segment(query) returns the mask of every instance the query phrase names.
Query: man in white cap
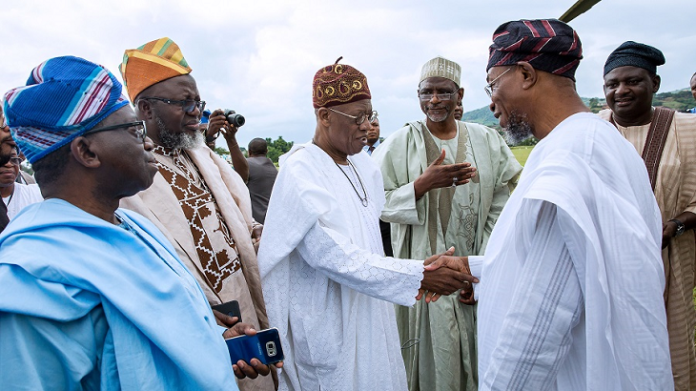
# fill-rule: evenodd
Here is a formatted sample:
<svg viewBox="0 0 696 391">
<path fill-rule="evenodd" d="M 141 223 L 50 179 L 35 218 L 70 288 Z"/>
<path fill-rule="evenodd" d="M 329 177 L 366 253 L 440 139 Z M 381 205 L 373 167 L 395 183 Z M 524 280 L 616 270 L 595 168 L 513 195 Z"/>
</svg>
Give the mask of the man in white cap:
<svg viewBox="0 0 696 391">
<path fill-rule="evenodd" d="M 461 67 L 456 63 L 437 56 L 423 66 L 417 94 L 426 119 L 411 122 L 386 139 L 373 155 L 381 168 L 386 196 L 382 219 L 392 223 L 392 244 L 396 258 L 421 259 L 443 252 L 451 246 L 455 246 L 455 255 L 462 256 L 482 254 L 494 225 L 522 169 L 501 137 L 495 130 L 481 125 L 456 121 L 454 114 L 457 103 L 462 100 L 464 91 L 460 86 Z M 427 305 L 422 299 L 412 308 L 397 306 L 397 318 L 410 390 L 477 390 L 476 317 L 473 296 L 470 288 Z M 476 175 L 458 175 L 460 168 L 475 165 Z"/>
</svg>

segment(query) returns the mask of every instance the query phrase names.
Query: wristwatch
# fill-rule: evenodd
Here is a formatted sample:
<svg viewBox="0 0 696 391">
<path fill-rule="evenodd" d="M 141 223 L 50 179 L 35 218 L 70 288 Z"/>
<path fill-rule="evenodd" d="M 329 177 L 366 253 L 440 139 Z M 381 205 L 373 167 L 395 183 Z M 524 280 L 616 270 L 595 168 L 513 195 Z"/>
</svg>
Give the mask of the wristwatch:
<svg viewBox="0 0 696 391">
<path fill-rule="evenodd" d="M 206 135 L 206 143 L 211 143 L 216 141 L 220 133 L 218 132 L 213 136 L 211 137 Z"/>
<path fill-rule="evenodd" d="M 685 231 L 685 227 L 684 223 L 676 219 L 672 219 L 668 221 L 675 223 L 677 227 L 676 230 L 674 237 L 678 237 L 684 233 Z"/>
</svg>

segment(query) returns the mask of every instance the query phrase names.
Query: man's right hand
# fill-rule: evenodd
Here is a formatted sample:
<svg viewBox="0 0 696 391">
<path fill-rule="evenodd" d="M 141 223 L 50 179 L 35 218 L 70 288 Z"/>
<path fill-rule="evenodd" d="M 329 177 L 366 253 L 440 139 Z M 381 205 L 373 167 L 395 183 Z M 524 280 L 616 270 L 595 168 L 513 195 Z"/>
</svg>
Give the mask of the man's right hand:
<svg viewBox="0 0 696 391">
<path fill-rule="evenodd" d="M 414 185 L 416 200 L 418 200 L 429 191 L 433 189 L 440 188 L 462 185 L 468 183 L 471 178 L 475 176 L 476 168 L 470 166 L 472 165 L 466 162 L 446 165 L 442 164 L 446 155 L 444 148 L 440 156 L 415 180 Z"/>
<path fill-rule="evenodd" d="M 470 285 L 470 283 L 478 283 L 478 279 L 472 276 L 469 270 L 467 257 L 458 257 L 452 256 L 453 252 L 453 247 L 445 253 L 432 256 L 425 261 L 424 279 L 421 282 L 421 286 L 417 299 L 418 301 L 425 294 L 426 302 L 436 301 L 442 295 L 449 295 L 458 290 Z"/>
</svg>

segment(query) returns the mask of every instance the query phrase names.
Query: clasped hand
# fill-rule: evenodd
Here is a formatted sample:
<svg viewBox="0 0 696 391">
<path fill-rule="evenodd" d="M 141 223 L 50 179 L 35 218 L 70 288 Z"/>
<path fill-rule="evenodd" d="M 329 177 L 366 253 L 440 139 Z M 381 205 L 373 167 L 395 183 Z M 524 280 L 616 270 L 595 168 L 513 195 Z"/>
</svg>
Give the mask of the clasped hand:
<svg viewBox="0 0 696 391">
<path fill-rule="evenodd" d="M 468 263 L 468 257 L 461 257 L 453 256 L 454 250 L 453 246 L 449 250 L 441 254 L 434 255 L 425 260 L 424 277 L 416 299 L 419 300 L 424 296 L 427 303 L 434 302 L 442 295 L 449 295 L 460 289 L 469 289 L 472 283 L 479 283 L 478 279 L 471 275 Z"/>
</svg>

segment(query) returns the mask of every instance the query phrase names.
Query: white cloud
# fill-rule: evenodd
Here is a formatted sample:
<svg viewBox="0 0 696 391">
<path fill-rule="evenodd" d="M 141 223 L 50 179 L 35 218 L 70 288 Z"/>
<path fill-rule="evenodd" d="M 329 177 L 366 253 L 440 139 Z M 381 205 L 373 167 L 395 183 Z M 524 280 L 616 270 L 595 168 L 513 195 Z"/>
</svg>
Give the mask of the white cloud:
<svg viewBox="0 0 696 391">
<path fill-rule="evenodd" d="M 436 0 L 429 2 L 412 0 L 294 1 L 164 0 L 89 1 L 83 0 L 41 1 L 20 1 L 1 0 L 4 60 L 0 65 L 0 91 L 25 83 L 31 69 L 45 59 L 59 55 L 72 54 L 103 64 L 116 73 L 124 50 L 167 35 L 178 43 L 194 71 L 202 96 L 211 108 L 233 108 L 247 117 L 247 124 L 239 132 L 239 142 L 243 145 L 255 137 L 278 137 L 301 142 L 310 139 L 315 127 L 311 99 L 311 81 L 316 70 L 344 55 L 342 62 L 356 67 L 366 74 L 373 94 L 373 105 L 379 112 L 383 134 L 389 134 L 408 121 L 423 117 L 415 94 L 421 65 L 434 56 L 441 55 L 460 63 L 463 69 L 462 85 L 465 89 L 464 107 L 471 111 L 490 103 L 483 90 L 490 37 L 497 26 L 508 20 L 560 16 L 575 0 L 552 2 L 537 0 L 484 2 L 469 0 Z M 664 52 L 668 63 L 659 69 L 664 91 L 687 87 L 689 78 L 696 69 L 696 51 L 690 49 L 696 36 L 692 31 L 693 0 L 662 0 L 658 6 L 650 2 L 630 0 L 605 0 L 571 23 L 583 40 L 585 57 L 577 73 L 578 89 L 582 96 L 602 96 L 602 67 L 607 55 L 623 41 L 634 40 L 656 46 Z"/>
</svg>

